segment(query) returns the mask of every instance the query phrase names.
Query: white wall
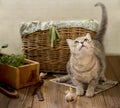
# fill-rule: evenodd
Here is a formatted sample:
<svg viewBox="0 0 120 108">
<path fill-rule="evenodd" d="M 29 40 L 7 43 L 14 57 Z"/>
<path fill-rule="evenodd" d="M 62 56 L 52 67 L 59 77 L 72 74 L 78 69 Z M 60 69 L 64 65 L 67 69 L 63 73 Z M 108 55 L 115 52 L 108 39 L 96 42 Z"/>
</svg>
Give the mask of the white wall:
<svg viewBox="0 0 120 108">
<path fill-rule="evenodd" d="M 8 53 L 14 53 L 18 54 L 22 52 L 21 50 L 22 48 L 21 42 L 21 38 L 19 32 L 20 23 L 24 21 L 29 21 L 38 20 L 42 21 L 55 20 L 63 20 L 78 19 L 76 20 L 82 19 L 93 18 L 99 20 L 100 20 L 101 14 L 100 8 L 95 8 L 94 5 L 95 3 L 99 1 L 99 0 L 0 0 L 0 42 L 4 42 L 9 44 L 9 46 L 7 49 L 3 50 L 3 52 Z M 108 54 L 118 54 L 120 55 L 120 10 L 120 0 L 100 0 L 102 2 L 106 5 L 108 12 L 109 21 L 108 30 L 104 42 L 107 55 Z"/>
</svg>

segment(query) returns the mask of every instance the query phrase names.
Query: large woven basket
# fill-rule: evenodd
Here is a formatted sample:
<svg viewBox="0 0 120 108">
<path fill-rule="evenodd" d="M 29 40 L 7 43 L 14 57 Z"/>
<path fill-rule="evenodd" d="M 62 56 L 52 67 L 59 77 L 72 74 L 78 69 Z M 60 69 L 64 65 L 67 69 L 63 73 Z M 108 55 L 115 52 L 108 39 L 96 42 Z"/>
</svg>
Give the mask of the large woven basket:
<svg viewBox="0 0 120 108">
<path fill-rule="evenodd" d="M 24 52 L 28 59 L 34 60 L 40 62 L 40 71 L 43 72 L 49 72 L 62 73 L 66 73 L 66 64 L 69 58 L 69 52 L 70 54 L 69 48 L 67 44 L 66 39 L 74 39 L 79 36 L 85 35 L 86 33 L 90 33 L 92 37 L 93 36 L 95 35 L 95 32 L 79 27 L 73 27 L 69 28 L 61 28 L 57 29 L 60 35 L 60 41 L 56 42 L 55 46 L 52 48 L 50 45 L 50 41 L 49 30 L 39 30 L 33 33 L 28 34 L 26 35 L 22 35 L 23 48 Z"/>
</svg>

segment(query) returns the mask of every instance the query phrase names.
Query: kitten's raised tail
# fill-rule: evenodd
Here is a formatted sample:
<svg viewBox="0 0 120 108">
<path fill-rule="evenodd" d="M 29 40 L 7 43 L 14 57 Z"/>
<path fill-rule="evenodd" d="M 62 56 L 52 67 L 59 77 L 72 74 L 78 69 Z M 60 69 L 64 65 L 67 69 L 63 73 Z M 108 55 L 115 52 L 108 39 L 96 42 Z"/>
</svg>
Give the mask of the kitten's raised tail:
<svg viewBox="0 0 120 108">
<path fill-rule="evenodd" d="M 104 4 L 100 2 L 99 1 L 96 5 L 95 3 L 95 6 L 100 6 L 102 10 L 102 17 L 100 26 L 99 30 L 98 30 L 96 35 L 94 39 L 99 41 L 102 42 L 105 34 L 106 32 L 108 20 L 106 8 Z"/>
</svg>

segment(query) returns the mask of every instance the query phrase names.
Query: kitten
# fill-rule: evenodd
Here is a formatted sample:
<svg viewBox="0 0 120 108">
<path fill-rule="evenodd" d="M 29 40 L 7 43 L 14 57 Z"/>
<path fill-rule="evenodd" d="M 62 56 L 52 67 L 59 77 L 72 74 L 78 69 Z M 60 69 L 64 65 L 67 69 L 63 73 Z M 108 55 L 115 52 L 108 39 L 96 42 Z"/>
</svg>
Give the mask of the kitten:
<svg viewBox="0 0 120 108">
<path fill-rule="evenodd" d="M 102 9 L 102 18 L 99 30 L 97 32 L 96 36 L 92 39 L 89 33 L 88 32 L 85 36 L 76 38 L 75 40 L 67 39 L 67 42 L 69 46 L 71 55 L 70 54 L 70 58 L 67 64 L 67 68 L 68 76 L 66 79 L 68 80 L 70 76 L 70 78 L 75 86 L 76 86 L 76 95 L 79 96 L 84 95 L 84 91 L 83 86 L 84 83 L 87 83 L 88 85 L 85 95 L 88 97 L 90 97 L 94 96 L 94 91 L 96 87 L 96 86 L 99 82 L 101 80 L 105 81 L 106 79 L 104 75 L 105 67 L 106 67 L 105 58 L 105 53 L 103 43 L 103 39 L 106 31 L 107 25 L 107 14 L 105 6 L 101 3 L 98 3 L 94 6 L 100 6 Z M 59 80 L 61 82 L 62 80 L 63 79 Z"/>
</svg>

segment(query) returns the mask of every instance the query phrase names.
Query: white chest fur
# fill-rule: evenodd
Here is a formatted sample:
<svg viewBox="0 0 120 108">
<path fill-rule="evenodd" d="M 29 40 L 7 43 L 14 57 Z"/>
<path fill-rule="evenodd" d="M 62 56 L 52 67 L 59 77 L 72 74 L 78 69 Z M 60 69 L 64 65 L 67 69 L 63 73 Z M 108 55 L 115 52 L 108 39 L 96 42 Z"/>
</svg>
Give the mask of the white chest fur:
<svg viewBox="0 0 120 108">
<path fill-rule="evenodd" d="M 81 82 L 88 83 L 93 79 L 96 79 L 98 77 L 99 69 L 100 65 L 99 67 L 99 63 L 96 57 L 94 57 L 90 59 L 84 59 L 88 61 L 85 61 L 81 60 L 83 61 L 79 60 L 81 61 L 73 59 L 72 58 L 72 62 L 70 62 L 71 71 L 73 74 L 74 78 Z"/>
</svg>

